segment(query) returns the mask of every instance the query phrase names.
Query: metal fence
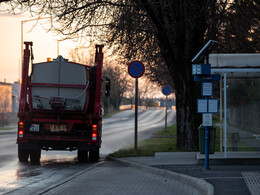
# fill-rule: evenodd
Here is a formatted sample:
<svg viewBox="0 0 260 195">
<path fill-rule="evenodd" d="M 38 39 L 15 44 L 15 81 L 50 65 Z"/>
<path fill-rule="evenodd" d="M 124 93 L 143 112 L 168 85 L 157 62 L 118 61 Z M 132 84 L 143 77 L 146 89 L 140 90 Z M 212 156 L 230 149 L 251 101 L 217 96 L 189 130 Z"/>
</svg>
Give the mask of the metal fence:
<svg viewBox="0 0 260 195">
<path fill-rule="evenodd" d="M 251 102 L 249 104 L 237 107 L 231 107 L 229 110 L 229 123 L 238 127 L 243 128 L 241 129 L 246 129 L 252 132 L 260 134 L 260 102 Z"/>
<path fill-rule="evenodd" d="M 227 93 L 227 127 L 227 143 L 228 151 L 260 151 L 260 92 L 260 78 L 243 78 L 237 79 L 235 78 L 228 80 Z"/>
</svg>

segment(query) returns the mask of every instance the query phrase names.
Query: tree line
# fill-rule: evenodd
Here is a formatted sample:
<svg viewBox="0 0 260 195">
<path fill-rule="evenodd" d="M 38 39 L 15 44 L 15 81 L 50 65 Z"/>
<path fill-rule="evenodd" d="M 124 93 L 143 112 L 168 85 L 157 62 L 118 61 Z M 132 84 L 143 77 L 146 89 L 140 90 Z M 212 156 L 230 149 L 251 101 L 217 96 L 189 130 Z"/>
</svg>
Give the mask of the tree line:
<svg viewBox="0 0 260 195">
<path fill-rule="evenodd" d="M 11 6 L 11 12 L 29 11 L 35 16 L 50 16 L 50 29 L 58 32 L 66 38 L 81 37 L 91 34 L 112 48 L 114 54 L 121 56 L 120 60 L 123 62 L 128 62 L 133 59 L 138 59 L 143 61 L 147 67 L 147 71 L 146 75 L 152 80 L 161 84 L 170 83 L 174 86 L 176 95 L 177 111 L 177 147 L 182 150 L 192 150 L 198 148 L 198 136 L 197 129 L 201 122 L 201 116 L 196 113 L 196 98 L 200 96 L 200 85 L 194 82 L 191 72 L 191 60 L 202 47 L 209 39 L 217 40 L 219 44 L 215 51 L 218 52 L 259 52 L 260 44 L 259 38 L 260 12 L 260 2 L 256 0 L 137 0 L 70 0 L 50 1 L 36 0 L 32 1 L 26 0 L 15 0 L 13 1 L 7 1 Z"/>
</svg>

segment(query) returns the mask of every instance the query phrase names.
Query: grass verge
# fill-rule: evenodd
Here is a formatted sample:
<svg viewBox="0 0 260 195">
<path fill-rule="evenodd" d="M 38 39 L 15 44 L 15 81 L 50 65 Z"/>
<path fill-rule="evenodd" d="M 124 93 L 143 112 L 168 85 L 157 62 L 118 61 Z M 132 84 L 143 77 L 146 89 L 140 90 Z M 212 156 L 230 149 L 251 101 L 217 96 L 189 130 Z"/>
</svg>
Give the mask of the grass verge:
<svg viewBox="0 0 260 195">
<path fill-rule="evenodd" d="M 119 157 L 117 158 L 124 157 L 145 156 L 152 156 L 157 152 L 177 152 L 180 150 L 176 149 L 176 124 L 173 125 L 168 127 L 166 132 L 164 129 L 154 133 L 153 136 L 149 139 L 143 140 L 138 143 L 138 148 L 137 152 L 134 148 L 134 145 L 129 146 L 121 149 L 109 155 L 109 156 L 114 157 Z"/>
<path fill-rule="evenodd" d="M 8 130 L 15 129 L 13 127 L 0 127 L 0 130 Z"/>
<path fill-rule="evenodd" d="M 177 129 L 176 124 L 173 125 L 168 127 L 167 131 L 166 132 L 163 128 L 159 131 L 154 133 L 151 138 L 144 140 L 140 141 L 138 144 L 138 148 L 137 152 L 134 148 L 134 144 L 127 147 L 121 149 L 109 155 L 109 156 L 114 157 L 120 158 L 125 157 L 147 156 L 153 156 L 157 152 L 182 152 L 176 148 L 176 139 Z M 217 125 L 216 128 L 215 147 L 215 151 L 220 151 L 220 129 Z"/>
</svg>

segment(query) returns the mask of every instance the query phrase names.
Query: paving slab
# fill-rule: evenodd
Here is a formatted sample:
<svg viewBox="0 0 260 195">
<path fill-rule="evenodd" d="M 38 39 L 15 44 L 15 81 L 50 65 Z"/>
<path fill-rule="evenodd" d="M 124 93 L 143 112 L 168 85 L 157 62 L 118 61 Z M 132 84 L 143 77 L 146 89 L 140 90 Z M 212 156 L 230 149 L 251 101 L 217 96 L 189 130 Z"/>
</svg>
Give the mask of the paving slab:
<svg viewBox="0 0 260 195">
<path fill-rule="evenodd" d="M 135 157 L 123 158 L 126 160 L 132 162 L 163 169 L 190 176 L 203 179 L 214 186 L 214 194 L 219 195 L 239 194 L 243 195 L 254 194 L 254 195 L 259 194 L 260 190 L 260 174 L 259 170 L 260 158 L 260 152 L 227 152 L 225 156 L 225 152 L 216 152 L 209 156 L 210 160 L 209 162 L 210 166 L 210 170 L 205 170 L 204 164 L 205 162 L 205 154 L 201 154 L 198 152 L 178 152 L 174 153 L 156 153 L 154 157 Z"/>
<path fill-rule="evenodd" d="M 155 173 L 140 169 L 120 163 L 108 161 L 104 161 L 106 162 L 102 163 L 90 170 L 89 169 L 84 172 L 78 176 L 63 182 L 63 184 L 55 187 L 41 194 L 93 194 L 97 195 L 110 194 L 126 194 L 130 195 L 143 194 L 155 195 L 162 194 L 179 194 L 196 195 L 203 194 L 199 190 L 193 187 L 187 183 L 184 183 L 179 180 L 175 180 L 170 177 L 166 175 L 159 175 Z"/>
</svg>

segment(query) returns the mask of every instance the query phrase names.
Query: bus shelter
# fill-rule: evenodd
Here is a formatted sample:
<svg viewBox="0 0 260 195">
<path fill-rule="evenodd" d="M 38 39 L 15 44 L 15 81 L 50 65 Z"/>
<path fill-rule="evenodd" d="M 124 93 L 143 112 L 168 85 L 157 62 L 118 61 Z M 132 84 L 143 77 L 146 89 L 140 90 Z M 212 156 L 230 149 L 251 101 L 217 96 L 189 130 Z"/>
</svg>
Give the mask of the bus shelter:
<svg viewBox="0 0 260 195">
<path fill-rule="evenodd" d="M 220 129 L 220 151 L 224 151 L 224 157 L 227 157 L 227 152 L 238 151 L 260 151 L 260 53 L 254 54 L 209 54 L 209 61 L 211 65 L 211 74 L 221 74 L 220 91 L 219 95 L 220 101 L 220 122 L 221 120 Z"/>
</svg>

